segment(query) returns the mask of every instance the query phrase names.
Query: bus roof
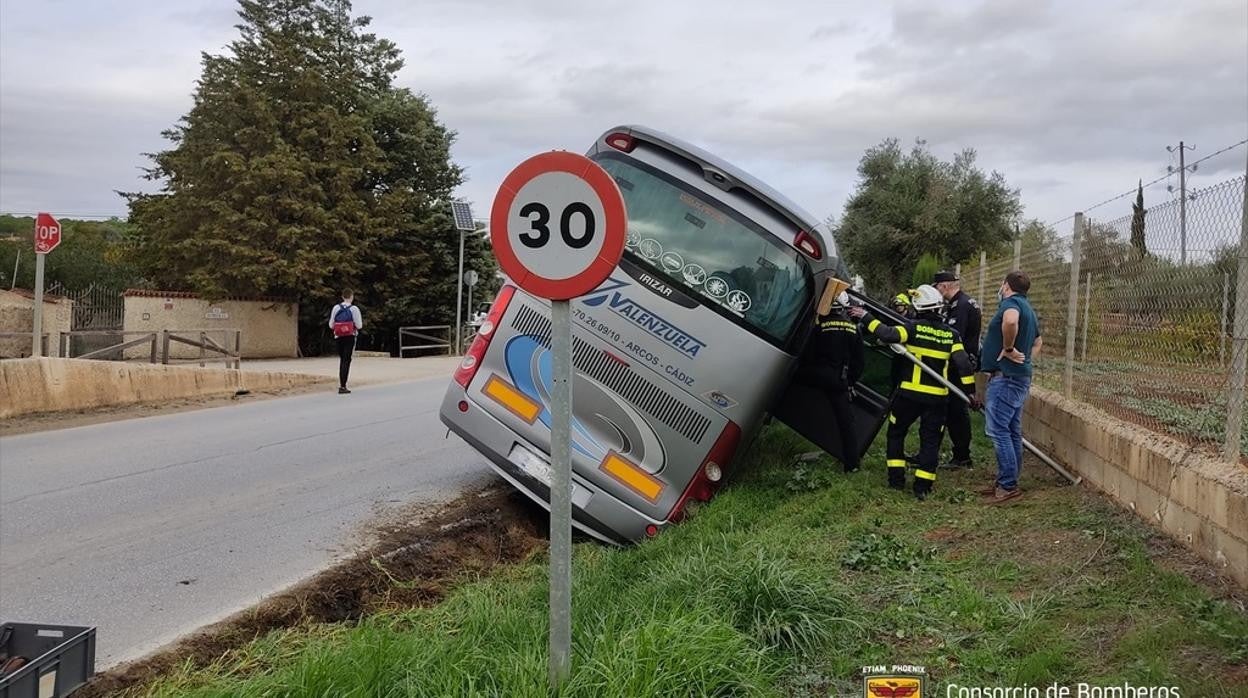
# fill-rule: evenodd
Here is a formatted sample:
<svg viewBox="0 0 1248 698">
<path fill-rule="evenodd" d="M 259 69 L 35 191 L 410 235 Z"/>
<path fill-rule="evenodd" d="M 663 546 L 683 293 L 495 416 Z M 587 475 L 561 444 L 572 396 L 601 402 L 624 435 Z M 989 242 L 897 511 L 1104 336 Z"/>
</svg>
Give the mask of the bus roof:
<svg viewBox="0 0 1248 698">
<path fill-rule="evenodd" d="M 612 133 L 623 132 L 660 145 L 678 154 L 705 165 L 725 175 L 731 182 L 758 197 L 808 231 L 823 234 L 827 231 L 823 223 L 782 194 L 747 172 L 715 155 L 708 152 L 697 146 L 655 129 L 639 125 L 623 125 L 611 129 L 604 133 L 602 139 Z"/>
</svg>

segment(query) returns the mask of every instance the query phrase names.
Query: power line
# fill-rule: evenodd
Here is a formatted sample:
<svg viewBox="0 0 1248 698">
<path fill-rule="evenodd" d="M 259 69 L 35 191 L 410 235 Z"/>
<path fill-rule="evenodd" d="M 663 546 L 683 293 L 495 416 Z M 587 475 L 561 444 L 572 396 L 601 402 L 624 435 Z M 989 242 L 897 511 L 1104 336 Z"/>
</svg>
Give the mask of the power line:
<svg viewBox="0 0 1248 698">
<path fill-rule="evenodd" d="M 1248 143 L 1248 139 L 1245 139 L 1216 151 L 1185 166 L 1185 170 L 1191 170 L 1200 163 L 1233 149 Z M 1107 204 L 1137 193 L 1137 189 L 1132 189 L 1083 209 L 1081 211 L 1085 213 Z M 1172 176 L 1174 172 L 1170 171 L 1160 177 L 1142 185 L 1145 189 Z M 1059 224 L 1073 219 L 1073 214 L 1062 219 L 1046 223 L 1045 227 L 1053 227 Z"/>
</svg>

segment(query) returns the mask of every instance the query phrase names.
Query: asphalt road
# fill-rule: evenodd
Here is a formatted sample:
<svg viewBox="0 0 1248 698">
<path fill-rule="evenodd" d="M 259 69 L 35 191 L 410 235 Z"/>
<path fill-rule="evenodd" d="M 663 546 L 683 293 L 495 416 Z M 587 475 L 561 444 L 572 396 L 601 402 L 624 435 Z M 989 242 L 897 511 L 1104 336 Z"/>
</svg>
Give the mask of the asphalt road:
<svg viewBox="0 0 1248 698">
<path fill-rule="evenodd" d="M 97 625 L 99 667 L 140 656 L 187 632 L 246 607 L 324 567 L 364 541 L 368 522 L 406 505 L 444 501 L 491 477 L 484 460 L 456 437 L 447 438 L 436 413 L 448 379 L 440 378 L 357 389 L 348 397 L 329 392 L 18 436 L 0 439 L 0 619 Z"/>
</svg>

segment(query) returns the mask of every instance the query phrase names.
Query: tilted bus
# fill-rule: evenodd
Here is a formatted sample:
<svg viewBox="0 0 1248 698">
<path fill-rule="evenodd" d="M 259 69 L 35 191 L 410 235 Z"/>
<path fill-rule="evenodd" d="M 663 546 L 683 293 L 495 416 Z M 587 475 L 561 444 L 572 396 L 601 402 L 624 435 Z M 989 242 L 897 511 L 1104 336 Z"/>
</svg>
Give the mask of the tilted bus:
<svg viewBox="0 0 1248 698">
<path fill-rule="evenodd" d="M 750 174 L 697 147 L 647 127 L 625 126 L 606 131 L 587 154 L 615 178 L 625 199 L 628 217 L 627 245 L 618 269 L 597 290 L 572 300 L 573 344 L 572 502 L 575 527 L 603 541 L 619 543 L 652 536 L 713 496 L 769 413 L 773 414 L 835 456 L 842 448 L 823 401 L 812 399 L 812 390 L 791 380 L 812 326 L 818 295 L 828 277 L 848 278 L 826 226 Z M 535 501 L 549 506 L 550 394 L 551 375 L 549 303 L 505 283 L 448 388 L 439 415 L 446 425 L 484 455 L 500 475 Z M 848 446 L 863 451 L 880 427 L 887 406 L 888 356 L 870 351 L 869 376 L 857 389 L 859 443 Z"/>
</svg>

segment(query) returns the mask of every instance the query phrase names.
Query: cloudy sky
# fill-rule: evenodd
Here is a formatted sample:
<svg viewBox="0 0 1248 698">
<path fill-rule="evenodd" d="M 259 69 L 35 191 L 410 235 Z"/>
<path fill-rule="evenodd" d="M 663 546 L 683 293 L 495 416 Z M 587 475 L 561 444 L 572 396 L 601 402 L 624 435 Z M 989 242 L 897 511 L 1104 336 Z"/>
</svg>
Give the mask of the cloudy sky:
<svg viewBox="0 0 1248 698">
<path fill-rule="evenodd" d="M 407 61 L 399 83 L 430 95 L 444 122 L 460 134 L 453 155 L 469 176 L 461 191 L 483 216 L 505 172 L 528 155 L 552 148 L 583 149 L 603 130 L 619 123 L 646 123 L 702 145 L 751 171 L 821 217 L 839 214 L 855 183 L 855 166 L 864 149 L 887 137 L 925 140 L 944 157 L 966 146 L 977 148 L 982 166 L 1001 170 L 1021 191 L 1027 214 L 1050 222 L 1164 174 L 1173 157 L 1164 148 L 1183 139 L 1196 146 L 1195 159 L 1248 137 L 1248 3 L 1243 0 L 1099 0 L 1092 2 L 1029 0 L 855 2 L 786 0 L 751 3 L 723 0 L 356 0 L 356 12 L 373 16 L 375 30 L 400 45 Z M 65 216 L 123 214 L 125 207 L 113 191 L 152 187 L 138 177 L 144 153 L 162 148 L 160 133 L 188 109 L 201 51 L 218 52 L 235 34 L 230 0 L 0 0 L 0 212 L 53 211 Z M 1244 146 L 1202 163 L 1192 178 L 1194 188 L 1244 172 Z M 1146 192 L 1150 205 L 1170 197 L 1163 179 Z M 1130 203 L 1123 199 L 1098 211 L 1107 217 L 1127 213 Z"/>
</svg>

